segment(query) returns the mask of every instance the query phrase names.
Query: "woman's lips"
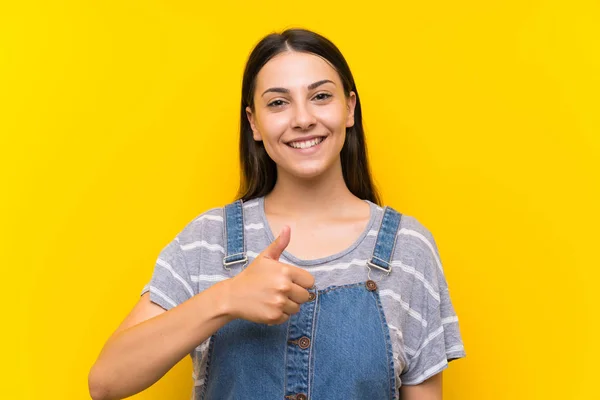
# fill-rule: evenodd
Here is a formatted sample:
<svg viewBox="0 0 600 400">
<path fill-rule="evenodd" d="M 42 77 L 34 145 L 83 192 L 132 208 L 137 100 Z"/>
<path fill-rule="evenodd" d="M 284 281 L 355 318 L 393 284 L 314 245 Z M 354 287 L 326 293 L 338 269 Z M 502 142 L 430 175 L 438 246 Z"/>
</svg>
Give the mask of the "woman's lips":
<svg viewBox="0 0 600 400">
<path fill-rule="evenodd" d="M 326 141 L 327 137 L 322 137 L 323 139 L 317 144 L 310 147 L 302 148 L 297 148 L 293 147 L 289 144 L 287 144 L 287 148 L 288 147 L 292 150 L 299 152 L 302 154 L 310 154 L 315 152 L 319 150 L 324 142 Z M 317 135 L 315 138 L 318 137 Z"/>
</svg>

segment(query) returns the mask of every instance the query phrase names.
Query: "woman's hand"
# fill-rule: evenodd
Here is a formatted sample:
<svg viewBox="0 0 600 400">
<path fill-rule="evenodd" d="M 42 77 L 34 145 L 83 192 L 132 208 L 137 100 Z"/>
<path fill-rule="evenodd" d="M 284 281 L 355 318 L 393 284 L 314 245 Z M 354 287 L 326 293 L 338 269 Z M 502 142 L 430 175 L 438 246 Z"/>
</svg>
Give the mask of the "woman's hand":
<svg viewBox="0 0 600 400">
<path fill-rule="evenodd" d="M 300 305 L 309 299 L 308 289 L 314 285 L 315 279 L 310 273 L 301 268 L 279 262 L 279 257 L 289 243 L 291 229 L 286 225 L 282 230 L 279 236 L 240 273 L 234 277 L 227 280 L 227 308 L 232 318 L 240 318 L 258 323 L 263 323 L 271 325 L 284 323 L 290 316 L 300 310 Z"/>
</svg>

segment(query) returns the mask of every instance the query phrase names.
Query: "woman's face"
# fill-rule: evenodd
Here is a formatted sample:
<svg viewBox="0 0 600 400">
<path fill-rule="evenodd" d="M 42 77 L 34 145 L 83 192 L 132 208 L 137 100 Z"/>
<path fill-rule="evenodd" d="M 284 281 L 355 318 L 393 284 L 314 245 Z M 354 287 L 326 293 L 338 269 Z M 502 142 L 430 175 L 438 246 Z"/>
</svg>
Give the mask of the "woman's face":
<svg viewBox="0 0 600 400">
<path fill-rule="evenodd" d="M 279 170 L 300 178 L 312 178 L 318 176 L 339 162 L 339 156 L 345 141 L 346 128 L 354 125 L 355 92 L 351 92 L 348 98 L 345 97 L 342 83 L 336 70 L 324 59 L 313 54 L 289 51 L 281 53 L 269 60 L 258 73 L 254 98 L 254 111 L 247 106 L 246 111 L 252 128 L 254 140 L 263 141 L 266 151 L 277 165 Z"/>
</svg>

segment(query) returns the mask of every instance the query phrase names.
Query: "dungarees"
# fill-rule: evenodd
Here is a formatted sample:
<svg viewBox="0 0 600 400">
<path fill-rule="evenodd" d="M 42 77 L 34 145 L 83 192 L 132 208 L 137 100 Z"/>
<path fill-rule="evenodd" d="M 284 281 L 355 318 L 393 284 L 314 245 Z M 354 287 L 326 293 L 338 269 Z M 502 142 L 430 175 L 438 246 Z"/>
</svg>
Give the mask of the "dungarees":
<svg viewBox="0 0 600 400">
<path fill-rule="evenodd" d="M 241 319 L 234 320 L 219 329 L 210 339 L 206 372 L 201 398 L 209 400 L 235 399 L 298 400 L 354 399 L 359 400 L 397 399 L 391 339 L 375 281 L 368 279 L 352 284 L 309 289 L 309 301 L 302 304 L 299 311 L 282 324 L 270 326 Z M 244 238 L 244 222 L 242 200 L 225 205 L 225 220 L 226 252 L 223 262 L 228 271 L 232 265 L 241 264 L 243 269 L 248 263 Z M 391 262 L 401 214 L 386 206 L 372 256 L 366 266 L 385 270 L 384 279 L 391 271 Z"/>
</svg>

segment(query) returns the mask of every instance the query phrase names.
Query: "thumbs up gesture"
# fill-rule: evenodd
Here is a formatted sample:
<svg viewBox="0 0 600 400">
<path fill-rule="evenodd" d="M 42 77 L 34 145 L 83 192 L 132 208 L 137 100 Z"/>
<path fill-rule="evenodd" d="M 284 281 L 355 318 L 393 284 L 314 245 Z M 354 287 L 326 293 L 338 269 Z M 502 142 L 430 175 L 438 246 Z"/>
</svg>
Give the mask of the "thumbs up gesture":
<svg viewBox="0 0 600 400">
<path fill-rule="evenodd" d="M 258 323 L 263 323 L 271 325 L 284 323 L 290 316 L 300 310 L 300 305 L 309 299 L 308 289 L 314 285 L 315 279 L 310 273 L 298 267 L 278 262 L 279 258 L 290 242 L 290 227 L 285 225 L 279 236 L 240 273 L 234 277 L 227 280 L 228 286 L 227 295 L 228 309 L 231 317 L 243 319 Z"/>
</svg>

